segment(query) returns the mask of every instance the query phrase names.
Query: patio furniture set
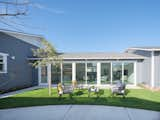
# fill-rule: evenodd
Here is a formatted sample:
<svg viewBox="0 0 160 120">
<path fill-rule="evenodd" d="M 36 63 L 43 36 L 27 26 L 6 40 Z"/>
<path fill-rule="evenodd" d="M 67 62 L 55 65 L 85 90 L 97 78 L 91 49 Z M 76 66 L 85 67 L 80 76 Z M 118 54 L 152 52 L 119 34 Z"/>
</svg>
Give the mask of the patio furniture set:
<svg viewBox="0 0 160 120">
<path fill-rule="evenodd" d="M 76 80 L 74 81 L 72 81 L 72 85 L 62 85 L 60 82 L 57 86 L 57 91 L 60 98 L 63 94 L 69 94 L 71 95 L 74 91 L 74 89 L 83 89 L 80 85 L 79 87 Z M 111 92 L 112 96 L 117 95 L 122 95 L 124 99 L 125 97 L 125 91 L 126 87 L 125 83 L 123 83 L 119 80 L 118 80 L 115 85 L 114 84 L 111 88 Z M 95 93 L 98 97 L 98 94 L 100 90 L 100 88 L 96 86 L 89 86 L 88 89 L 88 97 L 90 97 L 91 93 Z"/>
</svg>

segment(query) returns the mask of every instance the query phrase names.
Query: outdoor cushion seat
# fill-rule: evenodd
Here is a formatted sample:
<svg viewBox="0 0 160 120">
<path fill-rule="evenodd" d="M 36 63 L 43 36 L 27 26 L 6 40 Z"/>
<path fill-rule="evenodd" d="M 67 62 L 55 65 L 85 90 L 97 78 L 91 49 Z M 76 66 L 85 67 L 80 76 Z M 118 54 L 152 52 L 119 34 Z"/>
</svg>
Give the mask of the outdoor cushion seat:
<svg viewBox="0 0 160 120">
<path fill-rule="evenodd" d="M 71 84 L 71 86 L 67 85 L 62 85 L 60 82 L 57 86 L 57 90 L 60 97 L 61 96 L 64 94 L 72 94 L 74 89 L 73 88 Z"/>
<path fill-rule="evenodd" d="M 69 86 L 64 85 L 63 90 L 63 94 L 69 94 L 73 93 L 73 89 L 75 89 L 73 87 L 68 85 Z"/>
</svg>

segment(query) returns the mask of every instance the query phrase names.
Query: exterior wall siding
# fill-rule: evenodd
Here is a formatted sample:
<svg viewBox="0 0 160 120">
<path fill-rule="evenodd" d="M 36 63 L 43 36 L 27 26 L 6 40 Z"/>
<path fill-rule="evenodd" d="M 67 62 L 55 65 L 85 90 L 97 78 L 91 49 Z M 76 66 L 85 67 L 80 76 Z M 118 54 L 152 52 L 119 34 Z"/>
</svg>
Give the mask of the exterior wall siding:
<svg viewBox="0 0 160 120">
<path fill-rule="evenodd" d="M 0 73 L 0 89 L 1 91 L 5 91 L 13 89 L 27 87 L 35 85 L 39 84 L 38 83 L 38 70 L 32 67 L 32 65 L 30 65 L 28 60 L 26 59 L 30 56 L 32 56 L 32 53 L 31 48 L 35 49 L 36 47 L 19 39 L 4 33 L 0 32 L 0 52 L 8 54 L 7 61 L 7 72 L 6 74 Z M 16 56 L 14 60 L 12 56 Z"/>
<path fill-rule="evenodd" d="M 142 61 L 138 61 L 137 64 L 137 84 L 140 83 L 138 84 L 144 83 L 142 84 L 146 84 L 150 86 L 151 86 L 151 52 L 149 51 L 135 50 L 128 50 L 128 53 L 131 53 L 144 56 L 145 57 L 147 58 Z"/>
<path fill-rule="evenodd" d="M 154 72 L 155 76 L 155 82 L 154 83 L 155 87 L 160 87 L 160 52 L 156 52 L 154 53 L 155 59 L 155 74 Z"/>
</svg>

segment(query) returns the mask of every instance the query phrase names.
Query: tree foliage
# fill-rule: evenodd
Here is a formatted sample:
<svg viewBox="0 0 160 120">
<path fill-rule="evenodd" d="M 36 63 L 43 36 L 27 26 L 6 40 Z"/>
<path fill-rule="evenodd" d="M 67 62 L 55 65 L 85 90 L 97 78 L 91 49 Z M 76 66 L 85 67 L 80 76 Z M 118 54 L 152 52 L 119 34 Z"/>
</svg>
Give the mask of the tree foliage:
<svg viewBox="0 0 160 120">
<path fill-rule="evenodd" d="M 32 49 L 33 53 L 33 57 L 34 56 L 38 58 L 38 60 L 33 63 L 33 66 L 37 67 L 38 65 L 45 66 L 48 64 L 58 65 L 56 64 L 61 62 L 61 58 L 59 57 L 57 52 L 55 48 L 47 41 L 44 39 L 42 39 L 42 46 L 40 48 L 36 49 Z"/>
</svg>

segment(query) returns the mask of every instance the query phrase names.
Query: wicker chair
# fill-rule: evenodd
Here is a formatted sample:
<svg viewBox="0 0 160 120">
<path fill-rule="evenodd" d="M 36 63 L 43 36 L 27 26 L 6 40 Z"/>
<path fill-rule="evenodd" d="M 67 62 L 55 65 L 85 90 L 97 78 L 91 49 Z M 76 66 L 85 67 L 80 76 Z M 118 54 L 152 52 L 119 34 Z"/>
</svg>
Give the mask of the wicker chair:
<svg viewBox="0 0 160 120">
<path fill-rule="evenodd" d="M 92 92 L 96 94 L 98 98 L 99 88 L 96 86 L 90 86 L 88 89 L 88 97 L 90 97 L 91 93 Z"/>
<path fill-rule="evenodd" d="M 116 95 L 122 95 L 124 99 L 125 97 L 125 88 L 126 86 L 124 82 L 123 84 L 120 80 L 118 81 L 117 81 L 116 85 L 112 87 L 111 86 L 111 90 L 113 97 L 116 93 Z"/>
<path fill-rule="evenodd" d="M 73 92 L 73 87 L 71 86 L 62 85 L 60 82 L 57 86 L 58 95 L 61 96 L 64 94 L 70 94 L 70 96 Z"/>
</svg>

